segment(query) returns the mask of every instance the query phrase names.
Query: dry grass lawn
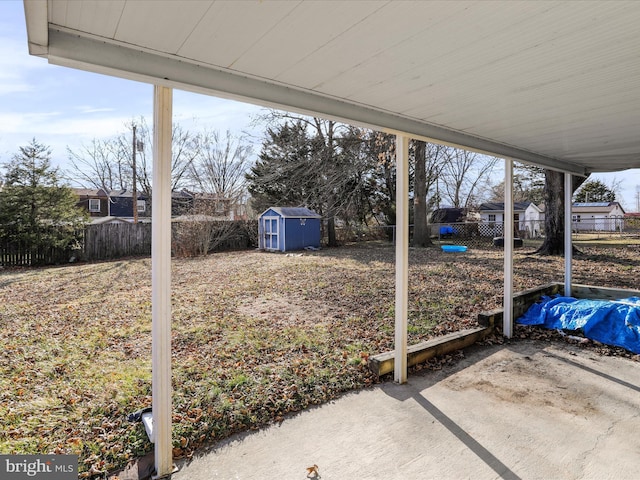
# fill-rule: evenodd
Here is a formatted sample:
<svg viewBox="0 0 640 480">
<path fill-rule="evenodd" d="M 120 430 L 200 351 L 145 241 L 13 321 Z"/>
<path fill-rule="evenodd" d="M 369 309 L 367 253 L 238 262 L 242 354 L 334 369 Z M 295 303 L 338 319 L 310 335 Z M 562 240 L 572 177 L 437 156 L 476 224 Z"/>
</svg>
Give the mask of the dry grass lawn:
<svg viewBox="0 0 640 480">
<path fill-rule="evenodd" d="M 288 413 L 329 400 L 348 390 L 363 388 L 377 381 L 364 366 L 369 355 L 392 349 L 394 322 L 394 249 L 388 244 L 370 243 L 297 255 L 236 252 L 173 261 L 174 455 L 186 456 L 235 432 L 279 421 Z M 128 461 L 151 450 L 141 425 L 127 423 L 126 414 L 151 404 L 151 260 L 142 258 L 29 270 L 0 271 L 0 413 L 0 453 L 79 453 L 83 477 L 97 476 L 125 465 Z M 462 254 L 447 254 L 435 249 L 410 250 L 410 281 L 409 329 L 410 343 L 476 325 L 477 313 L 500 306 L 502 291 L 502 253 L 495 250 L 472 250 Z M 640 250 L 636 246 L 611 249 L 586 248 L 574 263 L 574 282 L 604 286 L 638 288 Z M 527 256 L 520 252 L 515 257 L 515 291 L 562 279 L 563 258 Z"/>
</svg>

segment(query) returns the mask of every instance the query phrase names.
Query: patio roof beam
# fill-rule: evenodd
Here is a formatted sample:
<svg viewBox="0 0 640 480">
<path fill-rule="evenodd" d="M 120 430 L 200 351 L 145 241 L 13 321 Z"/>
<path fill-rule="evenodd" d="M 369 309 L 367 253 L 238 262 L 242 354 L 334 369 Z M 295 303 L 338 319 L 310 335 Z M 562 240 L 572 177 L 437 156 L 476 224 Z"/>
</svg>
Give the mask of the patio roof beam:
<svg viewBox="0 0 640 480">
<path fill-rule="evenodd" d="M 513 259 L 514 237 L 514 215 L 513 192 L 513 160 L 505 159 L 504 206 L 503 233 L 504 275 L 504 288 L 503 305 L 504 309 L 503 320 L 503 335 L 508 338 L 512 338 L 513 322 Z"/>
<path fill-rule="evenodd" d="M 413 138 L 445 144 L 499 157 L 510 158 L 559 171 L 566 171 L 583 176 L 589 173 L 585 167 L 573 162 L 541 155 L 537 153 L 412 118 L 398 115 L 362 104 L 353 103 L 308 90 L 297 89 L 290 86 L 261 78 L 255 78 L 207 65 L 193 63 L 122 45 L 88 37 L 80 32 L 51 28 L 48 33 L 48 59 L 51 63 L 144 82 L 174 87 L 190 91 L 229 98 L 275 108 L 282 108 L 299 113 L 322 116 L 395 134 L 409 135 Z"/>
<path fill-rule="evenodd" d="M 407 332 L 408 324 L 407 320 L 408 312 L 408 256 L 409 234 L 409 173 L 408 160 L 409 138 L 401 135 L 396 135 L 396 170 L 397 174 L 396 187 L 396 215 L 395 258 L 395 339 L 394 380 L 398 383 L 405 383 L 407 379 Z"/>
<path fill-rule="evenodd" d="M 152 404 L 154 439 L 156 479 L 169 478 L 173 470 L 172 455 L 171 424 L 172 420 L 171 353 L 171 195 L 172 89 L 154 85 L 153 169 L 152 224 Z"/>
<path fill-rule="evenodd" d="M 564 263 L 565 275 L 564 281 L 565 285 L 564 288 L 565 296 L 571 296 L 572 272 L 572 189 L 572 175 L 565 172 L 564 179 L 564 255 Z"/>
</svg>

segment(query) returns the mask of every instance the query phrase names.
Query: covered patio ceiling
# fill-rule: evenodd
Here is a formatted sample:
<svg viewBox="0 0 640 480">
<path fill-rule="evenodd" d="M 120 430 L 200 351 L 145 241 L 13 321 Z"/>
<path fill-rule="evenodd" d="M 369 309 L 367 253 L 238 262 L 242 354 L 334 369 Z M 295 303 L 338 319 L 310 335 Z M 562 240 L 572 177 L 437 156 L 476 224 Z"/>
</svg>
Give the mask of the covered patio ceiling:
<svg viewBox="0 0 640 480">
<path fill-rule="evenodd" d="M 580 175 L 640 167 L 640 2 L 619 2 L 353 1 L 236 1 L 214 0 L 156 2 L 133 0 L 26 0 L 25 7 L 30 54 L 46 57 L 50 63 L 330 118 L 536 164 Z"/>
</svg>

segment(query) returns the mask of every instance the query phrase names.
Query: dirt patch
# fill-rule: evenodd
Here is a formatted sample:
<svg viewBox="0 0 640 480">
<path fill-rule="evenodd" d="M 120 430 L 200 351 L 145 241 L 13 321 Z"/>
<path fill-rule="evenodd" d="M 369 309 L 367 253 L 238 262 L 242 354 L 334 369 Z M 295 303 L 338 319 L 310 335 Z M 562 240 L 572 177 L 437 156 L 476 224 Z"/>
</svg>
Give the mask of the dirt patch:
<svg viewBox="0 0 640 480">
<path fill-rule="evenodd" d="M 325 323 L 331 323 L 331 318 L 333 315 L 332 309 L 322 302 L 300 298 L 283 296 L 284 295 L 262 295 L 254 299 L 248 299 L 244 300 L 238 305 L 237 310 L 239 314 L 263 320 L 270 323 L 277 328 L 286 328 L 295 326 L 312 325 L 317 325 Z"/>
</svg>

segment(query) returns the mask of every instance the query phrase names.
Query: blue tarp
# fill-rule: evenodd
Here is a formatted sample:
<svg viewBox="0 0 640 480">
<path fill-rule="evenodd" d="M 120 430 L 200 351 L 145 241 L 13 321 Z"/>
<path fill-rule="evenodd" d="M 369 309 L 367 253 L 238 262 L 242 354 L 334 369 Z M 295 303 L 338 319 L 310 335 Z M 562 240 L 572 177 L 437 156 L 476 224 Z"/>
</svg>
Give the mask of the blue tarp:
<svg viewBox="0 0 640 480">
<path fill-rule="evenodd" d="M 524 315 L 517 319 L 517 323 L 525 325 L 540 325 L 550 329 L 579 330 L 588 338 L 606 344 L 622 347 L 640 355 L 640 297 L 630 297 L 612 301 L 602 300 L 588 300 L 557 296 L 553 297 L 543 296 L 540 302 L 532 305 Z"/>
</svg>

